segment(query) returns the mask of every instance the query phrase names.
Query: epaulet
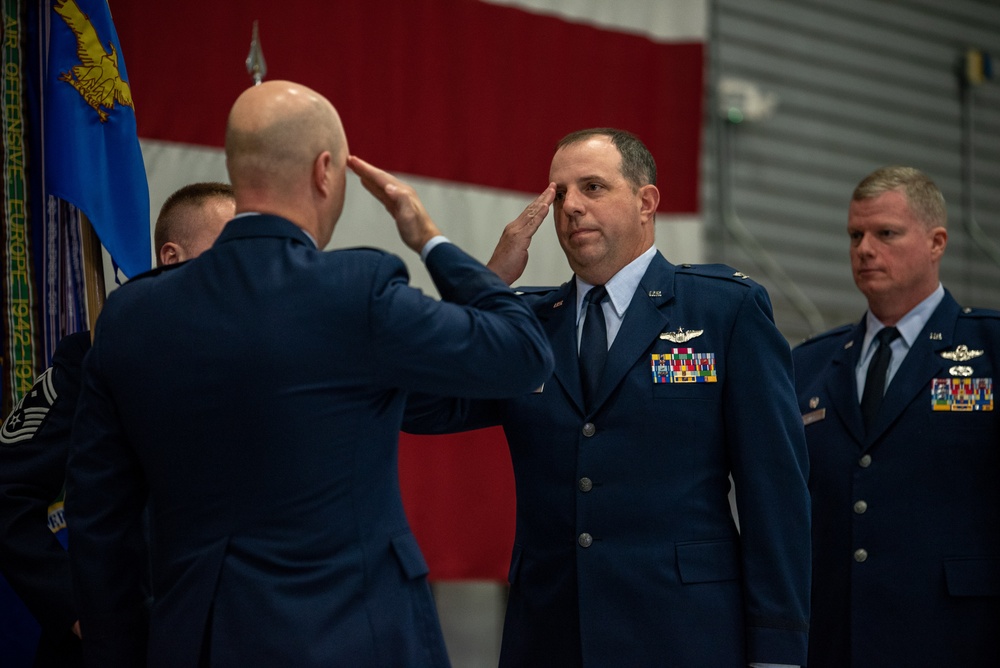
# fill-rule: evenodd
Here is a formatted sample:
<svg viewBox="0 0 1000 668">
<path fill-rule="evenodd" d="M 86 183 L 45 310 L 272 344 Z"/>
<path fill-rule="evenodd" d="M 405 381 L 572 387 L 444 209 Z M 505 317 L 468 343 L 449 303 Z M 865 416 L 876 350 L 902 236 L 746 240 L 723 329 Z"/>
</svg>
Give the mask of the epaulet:
<svg viewBox="0 0 1000 668">
<path fill-rule="evenodd" d="M 191 260 L 187 260 L 178 263 L 167 265 L 158 266 L 137 275 L 129 279 L 124 285 L 147 278 L 154 277 L 181 267 Z"/>
<path fill-rule="evenodd" d="M 853 324 L 846 324 L 830 330 L 810 336 L 797 345 L 802 346 L 812 344 L 833 337 L 842 335 L 851 331 L 855 325 Z"/>
<path fill-rule="evenodd" d="M 328 252 L 347 251 L 360 251 L 371 252 L 383 255 L 388 254 L 385 250 L 380 248 L 368 246 L 353 246 L 347 247 L 334 249 Z"/>
<path fill-rule="evenodd" d="M 722 279 L 747 285 L 754 284 L 749 275 L 732 267 L 722 264 L 695 264 L 686 263 L 675 266 L 678 273 L 691 274 L 699 276 L 718 279 Z"/>
<path fill-rule="evenodd" d="M 992 309 L 977 308 L 971 307 L 962 307 L 960 310 L 960 317 L 982 318 L 991 319 L 1000 319 L 1000 311 Z"/>
<path fill-rule="evenodd" d="M 519 286 L 512 288 L 516 294 L 526 294 L 542 296 L 558 290 L 559 286 Z"/>
</svg>

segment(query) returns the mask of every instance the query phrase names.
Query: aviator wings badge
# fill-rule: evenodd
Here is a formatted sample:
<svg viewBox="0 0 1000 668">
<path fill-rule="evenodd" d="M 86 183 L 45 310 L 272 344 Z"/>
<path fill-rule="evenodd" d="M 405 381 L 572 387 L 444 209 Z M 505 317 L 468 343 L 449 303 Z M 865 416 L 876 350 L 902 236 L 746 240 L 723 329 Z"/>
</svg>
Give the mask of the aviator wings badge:
<svg viewBox="0 0 1000 668">
<path fill-rule="evenodd" d="M 116 102 L 134 109 L 129 84 L 122 80 L 119 70 L 117 48 L 109 41 L 110 53 L 106 51 L 89 17 L 81 11 L 75 0 L 63 0 L 55 5 L 54 10 L 65 22 L 77 38 L 77 56 L 81 63 L 72 67 L 69 72 L 60 73 L 59 80 L 71 84 L 84 99 L 97 113 L 102 124 L 108 120 L 109 112 L 104 109 L 113 109 Z"/>
<path fill-rule="evenodd" d="M 970 350 L 967 345 L 958 345 L 954 351 L 946 351 L 939 353 L 942 357 L 950 361 L 963 362 L 982 356 L 984 351 L 980 350 Z"/>
<path fill-rule="evenodd" d="M 664 339 L 677 344 L 685 343 L 697 337 L 702 335 L 704 330 L 686 330 L 680 326 L 676 332 L 664 332 L 659 335 L 659 339 Z"/>
</svg>

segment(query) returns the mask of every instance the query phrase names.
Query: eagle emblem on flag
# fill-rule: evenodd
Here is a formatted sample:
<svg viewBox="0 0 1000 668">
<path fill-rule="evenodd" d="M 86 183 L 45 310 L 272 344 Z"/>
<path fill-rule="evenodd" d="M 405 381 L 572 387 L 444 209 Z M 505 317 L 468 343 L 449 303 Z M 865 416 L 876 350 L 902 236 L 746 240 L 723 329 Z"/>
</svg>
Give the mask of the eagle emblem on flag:
<svg viewBox="0 0 1000 668">
<path fill-rule="evenodd" d="M 121 78 L 117 50 L 112 42 L 108 42 L 111 51 L 105 49 L 90 19 L 79 7 L 75 0 L 63 0 L 55 5 L 54 10 L 66 23 L 77 38 L 77 55 L 81 63 L 74 66 L 69 71 L 60 73 L 59 80 L 71 84 L 89 105 L 96 111 L 102 123 L 108 121 L 109 110 L 114 108 L 115 103 L 135 109 L 129 85 Z"/>
</svg>

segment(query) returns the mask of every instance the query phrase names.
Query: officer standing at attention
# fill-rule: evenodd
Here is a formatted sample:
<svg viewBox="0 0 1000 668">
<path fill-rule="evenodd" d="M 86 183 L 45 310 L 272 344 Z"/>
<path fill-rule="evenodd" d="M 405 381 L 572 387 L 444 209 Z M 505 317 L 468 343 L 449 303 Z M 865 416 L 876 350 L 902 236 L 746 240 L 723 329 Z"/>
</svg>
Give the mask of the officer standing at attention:
<svg viewBox="0 0 1000 668">
<path fill-rule="evenodd" d="M 851 264 L 855 283 L 868 300 L 868 310 L 860 322 L 819 335 L 794 349 L 797 392 L 810 454 L 814 563 L 809 668 L 955 667 L 1000 667 L 1000 416 L 994 401 L 994 379 L 1000 367 L 1000 311 L 961 307 L 939 281 L 939 268 L 948 238 L 945 200 L 936 185 L 918 169 L 896 166 L 876 170 L 857 185 L 847 214 Z"/>
<path fill-rule="evenodd" d="M 502 666 L 705 666 L 735 668 L 765 664 L 804 665 L 806 656 L 810 557 L 806 450 L 801 422 L 796 410 L 789 346 L 774 325 L 767 291 L 743 274 L 723 265 L 671 265 L 654 246 L 654 219 L 659 201 L 654 158 L 638 137 L 619 129 L 599 128 L 572 133 L 558 143 L 548 175 L 556 187 L 555 230 L 574 276 L 559 288 L 525 291 L 523 298 L 539 318 L 556 356 L 555 371 L 535 392 L 496 402 L 410 397 L 407 430 L 437 433 L 502 424 L 510 447 L 516 483 L 517 521 L 500 661 Z M 545 215 L 524 215 L 506 228 L 489 266 L 510 284 L 524 271 L 530 239 Z M 742 530 L 737 530 L 729 505 L 730 474 L 734 481 Z"/>
</svg>

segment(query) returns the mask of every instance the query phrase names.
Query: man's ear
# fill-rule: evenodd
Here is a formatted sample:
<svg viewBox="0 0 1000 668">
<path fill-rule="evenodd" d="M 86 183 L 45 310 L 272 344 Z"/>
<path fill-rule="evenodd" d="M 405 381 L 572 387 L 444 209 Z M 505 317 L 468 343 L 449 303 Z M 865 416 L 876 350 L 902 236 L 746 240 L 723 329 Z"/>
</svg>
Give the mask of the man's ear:
<svg viewBox="0 0 1000 668">
<path fill-rule="evenodd" d="M 639 188 L 640 206 L 640 213 L 643 220 L 652 219 L 656 213 L 660 199 L 660 195 L 658 190 L 655 185 L 648 184 Z"/>
<path fill-rule="evenodd" d="M 179 245 L 173 242 L 167 242 L 160 248 L 159 255 L 159 264 L 162 266 L 176 264 L 183 261 L 183 251 Z"/>
<path fill-rule="evenodd" d="M 325 197 L 329 196 L 333 186 L 332 173 L 332 154 L 328 151 L 324 151 L 316 157 L 313 166 L 312 175 L 314 187 Z"/>
<path fill-rule="evenodd" d="M 944 252 L 946 247 L 948 234 L 946 228 L 938 226 L 932 229 L 930 234 L 931 236 L 931 245 L 932 253 L 934 253 L 934 259 L 940 259 Z"/>
</svg>

